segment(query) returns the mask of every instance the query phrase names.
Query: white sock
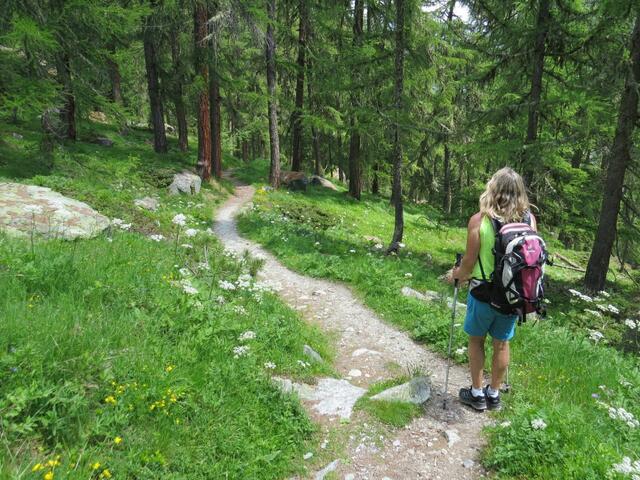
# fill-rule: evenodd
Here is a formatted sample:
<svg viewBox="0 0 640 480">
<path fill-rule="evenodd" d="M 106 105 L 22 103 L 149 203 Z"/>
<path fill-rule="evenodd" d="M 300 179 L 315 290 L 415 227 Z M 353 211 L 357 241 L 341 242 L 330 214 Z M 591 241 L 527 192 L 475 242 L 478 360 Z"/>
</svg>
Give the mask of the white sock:
<svg viewBox="0 0 640 480">
<path fill-rule="evenodd" d="M 489 385 L 487 389 L 487 392 L 490 397 L 495 398 L 499 396 L 499 390 L 495 390 Z"/>
<path fill-rule="evenodd" d="M 477 389 L 477 388 L 472 387 L 471 390 L 472 395 L 475 397 L 484 396 L 484 394 L 482 388 Z"/>
</svg>

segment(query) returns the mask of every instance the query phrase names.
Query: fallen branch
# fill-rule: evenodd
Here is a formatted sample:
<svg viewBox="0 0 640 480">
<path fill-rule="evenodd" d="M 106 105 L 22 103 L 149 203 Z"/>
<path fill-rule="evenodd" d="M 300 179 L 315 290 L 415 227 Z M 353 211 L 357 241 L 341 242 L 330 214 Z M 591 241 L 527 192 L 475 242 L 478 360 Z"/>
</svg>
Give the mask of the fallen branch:
<svg viewBox="0 0 640 480">
<path fill-rule="evenodd" d="M 561 260 L 575 269 L 578 269 L 582 271 L 582 267 L 559 253 L 554 253 L 554 256 Z"/>
</svg>

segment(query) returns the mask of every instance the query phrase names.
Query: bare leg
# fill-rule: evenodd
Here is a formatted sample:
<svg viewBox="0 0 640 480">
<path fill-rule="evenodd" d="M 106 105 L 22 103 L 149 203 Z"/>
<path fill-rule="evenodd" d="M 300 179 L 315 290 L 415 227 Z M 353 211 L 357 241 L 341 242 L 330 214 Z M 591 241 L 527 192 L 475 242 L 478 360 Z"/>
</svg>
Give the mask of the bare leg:
<svg viewBox="0 0 640 480">
<path fill-rule="evenodd" d="M 509 341 L 493 340 L 492 375 L 491 386 L 494 390 L 499 390 L 509 362 L 510 356 Z"/>
<path fill-rule="evenodd" d="M 485 336 L 469 336 L 469 345 L 468 349 L 472 382 L 472 386 L 479 389 L 482 388 L 483 380 L 483 372 L 485 356 L 484 346 L 485 342 Z"/>
</svg>

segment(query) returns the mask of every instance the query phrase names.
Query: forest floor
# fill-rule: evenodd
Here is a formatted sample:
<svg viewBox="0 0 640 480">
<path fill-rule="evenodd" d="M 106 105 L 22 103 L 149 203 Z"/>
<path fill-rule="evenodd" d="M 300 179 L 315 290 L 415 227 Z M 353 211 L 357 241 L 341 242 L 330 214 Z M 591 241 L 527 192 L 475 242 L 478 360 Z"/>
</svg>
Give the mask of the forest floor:
<svg viewBox="0 0 640 480">
<path fill-rule="evenodd" d="M 479 453 L 484 442 L 481 431 L 491 420 L 488 416 L 459 407 L 457 401 L 449 399 L 445 411 L 442 399 L 437 393 L 442 389 L 446 360 L 413 341 L 407 334 L 385 323 L 375 312 L 363 305 L 346 285 L 305 276 L 288 269 L 258 245 L 239 236 L 234 217 L 253 197 L 255 190 L 252 186 L 236 186 L 235 195 L 217 210 L 215 231 L 225 248 L 240 254 L 245 251 L 264 259 L 265 263 L 258 276 L 278 285 L 281 297 L 311 323 L 320 327 L 335 340 L 335 367 L 340 377 L 355 386 L 366 389 L 377 383 L 396 379 L 402 371 L 407 375 L 420 370 L 429 372 L 433 383 L 432 397 L 426 414 L 416 416 L 402 428 L 390 428 L 359 409 L 344 422 L 333 412 L 317 412 L 318 400 L 305 401 L 308 412 L 321 426 L 325 447 L 332 438 L 343 439 L 346 445 L 335 471 L 339 478 L 380 479 L 384 478 L 401 479 L 467 479 L 483 476 L 485 472 L 479 462 Z M 449 391 L 454 398 L 459 388 L 468 385 L 467 368 L 453 365 L 450 372 Z M 457 436 L 447 440 L 446 431 L 453 431 Z M 328 395 L 340 395 L 341 385 Z"/>
</svg>

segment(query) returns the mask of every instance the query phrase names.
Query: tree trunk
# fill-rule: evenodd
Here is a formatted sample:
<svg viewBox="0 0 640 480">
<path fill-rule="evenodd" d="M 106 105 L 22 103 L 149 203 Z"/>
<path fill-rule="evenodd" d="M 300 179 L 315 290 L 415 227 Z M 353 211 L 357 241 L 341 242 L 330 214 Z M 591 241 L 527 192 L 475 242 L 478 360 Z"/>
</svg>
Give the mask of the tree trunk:
<svg viewBox="0 0 640 480">
<path fill-rule="evenodd" d="M 585 276 L 585 287 L 592 292 L 602 290 L 604 286 L 616 233 L 617 220 L 623 193 L 623 187 L 626 170 L 631 162 L 632 135 L 638 116 L 638 84 L 640 80 L 640 12 L 636 18 L 631 40 L 630 53 L 630 66 L 621 99 L 617 126 L 609 161 L 598 227 Z"/>
<path fill-rule="evenodd" d="M 269 131 L 270 145 L 270 172 L 269 179 L 272 187 L 278 188 L 280 184 L 280 153 L 278 127 L 277 107 L 276 100 L 276 76 L 275 61 L 276 47 L 274 31 L 274 24 L 276 20 L 276 0 L 267 0 L 267 8 L 269 21 L 267 29 L 266 40 L 266 64 L 268 93 L 269 97 L 268 102 Z"/>
<path fill-rule="evenodd" d="M 404 35 L 405 7 L 404 0 L 396 0 L 395 51 L 395 61 L 394 78 L 395 82 L 394 91 L 395 117 L 393 128 L 393 172 L 392 199 L 395 209 L 394 233 L 388 251 L 389 253 L 398 251 L 403 238 L 404 221 L 403 216 L 402 177 L 402 162 L 403 152 L 401 139 L 400 118 L 403 106 L 402 99 L 403 94 L 404 72 L 404 52 L 405 44 Z"/>
<path fill-rule="evenodd" d="M 378 174 L 379 166 L 377 162 L 376 162 L 373 167 L 373 178 L 371 188 L 371 193 L 374 195 L 379 195 L 379 178 Z"/>
<path fill-rule="evenodd" d="M 582 148 L 578 147 L 574 152 L 574 153 L 571 159 L 571 167 L 577 169 L 581 168 L 580 167 L 582 162 L 583 152 Z"/>
<path fill-rule="evenodd" d="M 529 97 L 528 122 L 523 161 L 523 171 L 526 184 L 531 187 L 533 180 L 533 173 L 536 166 L 534 162 L 538 161 L 536 156 L 530 151 L 531 147 L 537 140 L 540 112 L 540 103 L 542 91 L 542 82 L 544 69 L 545 53 L 545 44 L 549 29 L 550 13 L 550 0 L 539 0 L 538 5 L 538 13 L 536 23 L 536 33 L 533 54 L 533 69 L 531 79 L 531 85 Z"/>
<path fill-rule="evenodd" d="M 221 103 L 222 99 L 220 95 L 219 80 L 215 67 L 213 65 L 210 70 L 210 89 L 209 93 L 210 107 L 211 140 L 212 174 L 219 180 L 222 175 L 222 162 L 221 139 L 221 130 L 222 126 L 221 119 Z"/>
<path fill-rule="evenodd" d="M 154 134 L 154 150 L 158 153 L 167 153 L 167 144 L 163 106 L 160 88 L 158 66 L 158 58 L 156 50 L 155 41 L 151 28 L 147 25 L 145 25 L 143 41 L 149 101 L 151 118 Z M 152 18 L 147 18 L 146 23 L 152 22 Z"/>
<path fill-rule="evenodd" d="M 207 24 L 208 16 L 206 4 L 200 1 L 195 4 L 194 15 L 195 55 L 195 68 L 197 75 L 201 77 L 200 90 L 198 94 L 198 153 L 197 166 L 198 172 L 203 180 L 209 179 L 211 175 L 211 129 L 209 109 L 208 72 L 208 65 L 206 52 L 207 48 L 206 35 L 207 37 Z"/>
<path fill-rule="evenodd" d="M 110 79 L 111 83 L 111 92 L 110 96 L 112 101 L 117 104 L 122 104 L 123 102 L 121 87 L 121 76 L 118 63 L 110 56 L 108 56 L 106 61 Z M 116 50 L 114 45 L 110 45 L 109 50 L 109 55 L 115 55 Z"/>
<path fill-rule="evenodd" d="M 307 35 L 307 5 L 306 7 L 307 0 L 299 0 L 299 21 L 298 44 L 297 67 L 295 102 L 295 108 L 292 117 L 292 171 L 301 171 L 303 154 L 302 131 L 302 116 L 304 101 L 305 59 Z"/>
<path fill-rule="evenodd" d="M 64 103 L 60 113 L 62 122 L 65 126 L 65 137 L 73 141 L 77 141 L 76 112 L 76 106 L 72 83 L 71 72 L 70 58 L 67 52 L 63 52 L 58 59 L 57 69 L 59 73 L 59 81 L 62 87 L 62 91 Z"/>
<path fill-rule="evenodd" d="M 175 109 L 176 119 L 178 130 L 178 142 L 180 151 L 184 152 L 188 151 L 188 130 L 186 110 L 184 100 L 181 53 L 179 43 L 177 40 L 171 43 L 171 53 L 174 72 L 173 73 L 173 101 Z M 174 30 L 173 35 L 176 39 L 178 34 Z"/>
<path fill-rule="evenodd" d="M 444 148 L 444 163 L 443 170 L 444 168 L 443 191 L 444 195 L 443 202 L 443 209 L 446 214 L 450 214 L 451 212 L 452 193 L 451 188 L 451 168 L 450 151 L 449 147 L 447 143 L 445 143 Z"/>
<path fill-rule="evenodd" d="M 350 124 L 350 130 L 351 134 L 349 150 L 349 195 L 356 199 L 360 200 L 362 187 L 360 157 L 360 135 L 356 112 L 358 105 L 358 95 L 352 88 L 351 99 L 351 106 L 352 110 Z M 355 0 L 354 3 L 353 45 L 357 48 L 361 45 L 363 33 L 364 11 L 364 0 Z M 358 72 L 353 72 L 354 79 L 359 80 Z"/>
</svg>

